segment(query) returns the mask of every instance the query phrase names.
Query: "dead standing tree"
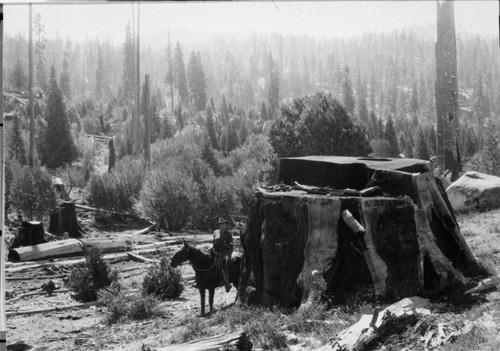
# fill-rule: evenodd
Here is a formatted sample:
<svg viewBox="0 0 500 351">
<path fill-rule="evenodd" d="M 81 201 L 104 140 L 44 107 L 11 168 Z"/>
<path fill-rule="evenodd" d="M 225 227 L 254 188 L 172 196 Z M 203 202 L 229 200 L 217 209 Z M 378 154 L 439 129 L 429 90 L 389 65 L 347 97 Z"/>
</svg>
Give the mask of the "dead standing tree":
<svg viewBox="0 0 500 351">
<path fill-rule="evenodd" d="M 310 301 L 325 292 L 339 302 L 354 294 L 372 289 L 375 294 L 390 298 L 398 298 L 423 293 L 429 296 L 444 293 L 465 284 L 463 271 L 476 265 L 476 261 L 463 238 L 441 185 L 435 179 L 429 170 L 427 161 L 408 159 L 390 159 L 376 160 L 348 157 L 312 156 L 280 159 L 279 180 L 288 185 L 256 192 L 250 202 L 247 231 L 242 238 L 245 260 L 240 291 L 242 297 L 267 306 L 296 306 Z M 251 291 L 251 296 L 244 295 Z"/>
<path fill-rule="evenodd" d="M 448 170 L 451 171 L 451 181 L 458 179 L 460 170 L 460 162 L 458 152 L 459 120 L 458 110 L 457 59 L 456 39 L 454 17 L 454 5 L 453 1 L 449 1 L 437 0 L 437 31 L 436 54 L 436 73 L 435 94 L 437 118 L 437 134 L 438 148 L 437 153 L 438 163 L 442 171 Z"/>
</svg>

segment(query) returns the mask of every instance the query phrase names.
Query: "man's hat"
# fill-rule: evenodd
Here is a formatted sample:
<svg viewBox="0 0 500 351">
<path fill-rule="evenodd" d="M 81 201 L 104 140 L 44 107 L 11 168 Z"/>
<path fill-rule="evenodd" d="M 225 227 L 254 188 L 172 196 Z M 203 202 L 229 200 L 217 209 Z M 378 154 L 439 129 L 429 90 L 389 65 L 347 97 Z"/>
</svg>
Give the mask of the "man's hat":
<svg viewBox="0 0 500 351">
<path fill-rule="evenodd" d="M 218 221 L 219 224 L 226 223 L 228 222 L 223 218 L 221 216 Z"/>
</svg>

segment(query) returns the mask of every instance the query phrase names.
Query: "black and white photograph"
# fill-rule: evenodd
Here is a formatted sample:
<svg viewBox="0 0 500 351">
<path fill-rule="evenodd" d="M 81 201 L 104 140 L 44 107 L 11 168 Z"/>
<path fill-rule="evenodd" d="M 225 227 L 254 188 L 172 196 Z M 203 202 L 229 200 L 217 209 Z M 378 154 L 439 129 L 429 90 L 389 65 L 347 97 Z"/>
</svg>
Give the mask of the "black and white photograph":
<svg viewBox="0 0 500 351">
<path fill-rule="evenodd" d="M 0 119 L 0 351 L 98 351 L 248 351 L 253 350 L 378 351 L 427 350 L 447 351 L 500 350 L 500 2 L 491 0 L 195 1 L 35 1 L 0 2 L 0 67 L 2 99 Z"/>
</svg>

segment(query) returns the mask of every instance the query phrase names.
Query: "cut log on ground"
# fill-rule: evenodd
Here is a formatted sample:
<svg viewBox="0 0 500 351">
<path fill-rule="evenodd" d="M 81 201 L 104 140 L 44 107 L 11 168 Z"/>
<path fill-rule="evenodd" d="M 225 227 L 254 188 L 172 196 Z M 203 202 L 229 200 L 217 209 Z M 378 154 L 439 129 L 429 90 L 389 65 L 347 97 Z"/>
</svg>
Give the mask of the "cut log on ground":
<svg viewBox="0 0 500 351">
<path fill-rule="evenodd" d="M 66 240 L 56 241 L 35 245 L 17 248 L 9 250 L 8 257 L 10 261 L 30 261 L 55 257 L 74 256 L 83 255 L 84 251 L 84 246 L 82 242 L 76 239 L 68 239 Z"/>
<path fill-rule="evenodd" d="M 11 316 L 22 315 L 33 314 L 44 313 L 48 312 L 61 311 L 73 309 L 77 309 L 88 308 L 97 304 L 97 302 L 86 302 L 88 303 L 83 303 L 63 306 L 57 307 L 48 308 L 40 309 L 19 311 L 7 312 L 6 315 L 7 317 Z"/>
<path fill-rule="evenodd" d="M 420 315 L 429 315 L 430 311 L 425 308 L 429 306 L 428 300 L 418 297 L 411 297 L 402 300 L 373 315 L 363 315 L 357 323 L 338 334 L 338 335 L 331 345 L 327 345 L 317 350 L 326 351 L 363 351 L 368 344 L 387 333 L 393 334 L 404 331 L 408 326 L 416 323 Z"/>
<path fill-rule="evenodd" d="M 276 304 L 286 307 L 296 307 L 318 293 L 322 293 L 321 282 L 313 279 L 313 272 L 321 273 L 327 285 L 324 292 L 337 303 L 344 303 L 349 296 L 367 288 L 388 299 L 413 296 L 420 292 L 427 296 L 444 294 L 464 288 L 466 280 L 462 274 L 478 265 L 461 233 L 441 185 L 431 174 L 425 160 L 393 159 L 382 160 L 347 157 L 315 157 L 284 159 L 280 161 L 280 180 L 287 184 L 268 192 L 265 188 L 256 192 L 249 202 L 249 213 L 246 233 L 242 236 L 245 261 L 242 271 L 246 280 L 240 288 L 241 299 L 245 299 L 244 291 L 250 288 L 255 303 L 270 307 Z M 298 181 L 304 188 L 324 186 L 333 189 L 343 187 L 361 191 L 377 186 L 385 196 L 370 197 L 323 195 L 319 190 L 312 193 L 302 190 L 294 190 Z M 348 209 L 355 221 L 350 226 L 340 217 Z"/>
<path fill-rule="evenodd" d="M 160 351 L 216 351 L 220 350 L 231 351 L 248 351 L 252 350 L 253 345 L 244 332 L 240 331 L 225 335 L 221 335 L 208 338 L 201 340 L 197 340 L 186 343 L 174 345 L 164 348 L 157 349 Z"/>
<path fill-rule="evenodd" d="M 79 239 L 84 245 L 84 250 L 87 251 L 91 248 L 98 249 L 102 254 L 106 253 L 121 252 L 129 251 L 131 248 L 131 243 L 124 239 L 107 239 L 94 238 L 90 239 Z"/>
<path fill-rule="evenodd" d="M 157 262 L 154 260 L 152 260 L 144 257 L 138 254 L 131 252 L 127 252 L 127 255 L 131 257 L 133 259 L 140 262 L 151 263 Z"/>
<path fill-rule="evenodd" d="M 64 233 L 68 233 L 70 238 L 81 238 L 86 233 L 80 225 L 77 217 L 75 203 L 67 201 L 69 202 L 64 202 L 57 208 L 55 212 L 51 214 L 50 219 L 49 232 L 55 235 L 62 237 Z"/>
</svg>

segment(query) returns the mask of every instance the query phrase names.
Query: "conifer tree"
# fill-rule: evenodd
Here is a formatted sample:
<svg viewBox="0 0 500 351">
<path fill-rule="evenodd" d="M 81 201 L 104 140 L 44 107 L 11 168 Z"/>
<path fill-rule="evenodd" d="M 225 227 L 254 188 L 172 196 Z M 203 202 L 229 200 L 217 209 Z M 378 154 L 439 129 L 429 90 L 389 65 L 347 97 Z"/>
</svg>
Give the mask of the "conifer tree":
<svg viewBox="0 0 500 351">
<path fill-rule="evenodd" d="M 70 77 L 68 60 L 67 59 L 67 55 L 65 52 L 64 57 L 62 71 L 60 78 L 60 82 L 59 83 L 62 94 L 68 99 L 72 99 L 71 98 Z"/>
<path fill-rule="evenodd" d="M 99 45 L 98 50 L 98 58 L 96 72 L 95 94 L 98 100 L 104 97 L 105 85 L 105 72 L 104 65 L 102 57 L 101 47 Z"/>
<path fill-rule="evenodd" d="M 477 153 L 479 148 L 478 147 L 477 139 L 475 135 L 474 130 L 470 127 L 465 130 L 464 152 L 464 158 L 469 159 L 475 154 Z"/>
<path fill-rule="evenodd" d="M 428 142 L 428 147 L 429 153 L 433 156 L 435 156 L 437 153 L 437 139 L 435 129 L 433 125 L 432 124 L 428 130 L 427 138 Z"/>
<path fill-rule="evenodd" d="M 115 165 L 116 158 L 116 154 L 114 146 L 114 142 L 113 139 L 110 139 L 108 144 L 109 148 L 109 153 L 108 168 L 108 172 L 110 172 L 114 169 Z"/>
<path fill-rule="evenodd" d="M 192 51 L 190 58 L 187 71 L 187 80 L 190 100 L 197 112 L 204 109 L 206 105 L 207 101 L 206 90 L 206 80 L 201 60 L 201 55 L 199 52 L 196 54 Z"/>
<path fill-rule="evenodd" d="M 34 18 L 34 27 L 33 29 L 36 37 L 35 48 L 35 54 L 37 58 L 35 80 L 36 78 L 36 85 L 45 92 L 48 90 L 47 80 L 45 65 L 45 57 L 44 52 L 46 47 L 45 26 L 41 22 L 41 14 L 36 14 Z"/>
<path fill-rule="evenodd" d="M 207 131 L 209 138 L 210 143 L 212 148 L 219 151 L 219 147 L 216 134 L 214 121 L 213 114 L 210 104 L 207 104 L 206 111 L 207 118 L 206 119 L 206 125 Z"/>
<path fill-rule="evenodd" d="M 360 89 L 360 91 L 358 97 L 358 115 L 361 121 L 367 125 L 368 125 L 368 118 L 369 118 L 368 114 L 368 110 L 366 100 L 366 90 L 365 85 L 361 84 Z"/>
<path fill-rule="evenodd" d="M 182 109 L 182 105 L 179 105 L 177 109 L 176 108 L 176 113 L 177 125 L 179 126 L 179 130 L 183 130 L 185 123 L 183 114 Z"/>
<path fill-rule="evenodd" d="M 121 98 L 123 104 L 132 104 L 129 102 L 135 101 L 136 91 L 136 77 L 135 73 L 136 69 L 135 60 L 135 45 L 133 35 L 132 35 L 130 22 L 128 22 L 126 27 L 125 36 L 125 42 L 123 48 L 124 59 L 123 64 L 122 80 L 121 84 L 122 90 L 121 89 L 122 94 Z"/>
<path fill-rule="evenodd" d="M 227 149 L 226 147 L 227 152 L 230 152 L 239 147 L 238 133 L 233 123 L 230 123 L 228 128 L 227 131 Z"/>
<path fill-rule="evenodd" d="M 347 65 L 344 70 L 344 77 L 342 87 L 342 91 L 343 103 L 344 105 L 346 110 L 350 116 L 353 116 L 355 105 L 355 101 L 354 94 L 350 77 L 349 68 Z"/>
<path fill-rule="evenodd" d="M 27 78 L 24 72 L 23 66 L 20 60 L 18 59 L 14 67 L 12 72 L 11 72 L 9 81 L 13 89 L 17 91 L 24 91 L 27 87 L 27 82 L 28 84 Z"/>
<path fill-rule="evenodd" d="M 481 156 L 482 166 L 482 170 L 486 173 L 492 175 L 500 175 L 500 153 L 498 137 L 499 135 L 496 124 L 492 120 L 488 120 L 486 127 L 483 148 Z"/>
<path fill-rule="evenodd" d="M 415 157 L 419 159 L 425 160 L 429 160 L 430 158 L 430 153 L 428 147 L 428 143 L 427 138 L 423 129 L 419 127 L 417 137 L 417 142 L 415 154 Z"/>
<path fill-rule="evenodd" d="M 162 138 L 164 138 L 164 139 L 173 137 L 175 134 L 175 128 L 174 124 L 168 116 L 165 116 L 164 120 L 163 118 L 162 129 Z"/>
<path fill-rule="evenodd" d="M 225 94 L 223 94 L 222 97 L 221 102 L 220 109 L 219 109 L 224 122 L 227 123 L 229 122 L 229 115 L 228 106 L 226 102 Z"/>
<path fill-rule="evenodd" d="M 47 127 L 43 139 L 42 149 L 40 153 L 42 163 L 49 168 L 57 168 L 61 166 L 72 162 L 77 156 L 77 151 L 72 138 L 68 118 L 66 114 L 66 110 L 61 92 L 57 84 L 57 79 L 54 67 L 52 65 L 50 77 L 49 93 L 47 101 L 47 106 L 45 115 L 45 119 L 47 123 Z"/>
<path fill-rule="evenodd" d="M 398 157 L 400 153 L 399 147 L 393 120 L 392 116 L 390 115 L 386 122 L 384 132 L 384 139 L 386 139 L 389 143 L 390 148 L 389 149 L 389 157 Z"/>
<path fill-rule="evenodd" d="M 260 115 L 260 119 L 265 121 L 266 120 L 268 119 L 267 109 L 266 105 L 264 101 L 261 102 Z"/>
<path fill-rule="evenodd" d="M 182 50 L 179 42 L 178 41 L 175 48 L 174 57 L 174 62 L 173 66 L 174 72 L 174 79 L 176 87 L 178 91 L 178 95 L 179 101 L 185 105 L 188 101 L 189 97 L 187 81 L 186 77 L 185 66 Z"/>
<path fill-rule="evenodd" d="M 220 167 L 218 162 L 214 154 L 213 150 L 210 146 L 210 141 L 208 141 L 204 143 L 202 154 L 202 159 L 210 166 L 213 171 L 215 176 L 219 176 L 221 173 Z"/>
<path fill-rule="evenodd" d="M 10 139 L 8 145 L 10 156 L 10 158 L 16 159 L 21 165 L 26 165 L 26 155 L 22 133 L 20 119 L 22 115 L 18 114 L 14 117 L 10 135 Z"/>
<path fill-rule="evenodd" d="M 267 86 L 267 92 L 269 107 L 269 118 L 272 118 L 276 112 L 279 106 L 280 84 L 280 76 L 277 65 L 273 58 L 271 51 L 268 56 L 268 60 L 269 80 Z"/>
</svg>

